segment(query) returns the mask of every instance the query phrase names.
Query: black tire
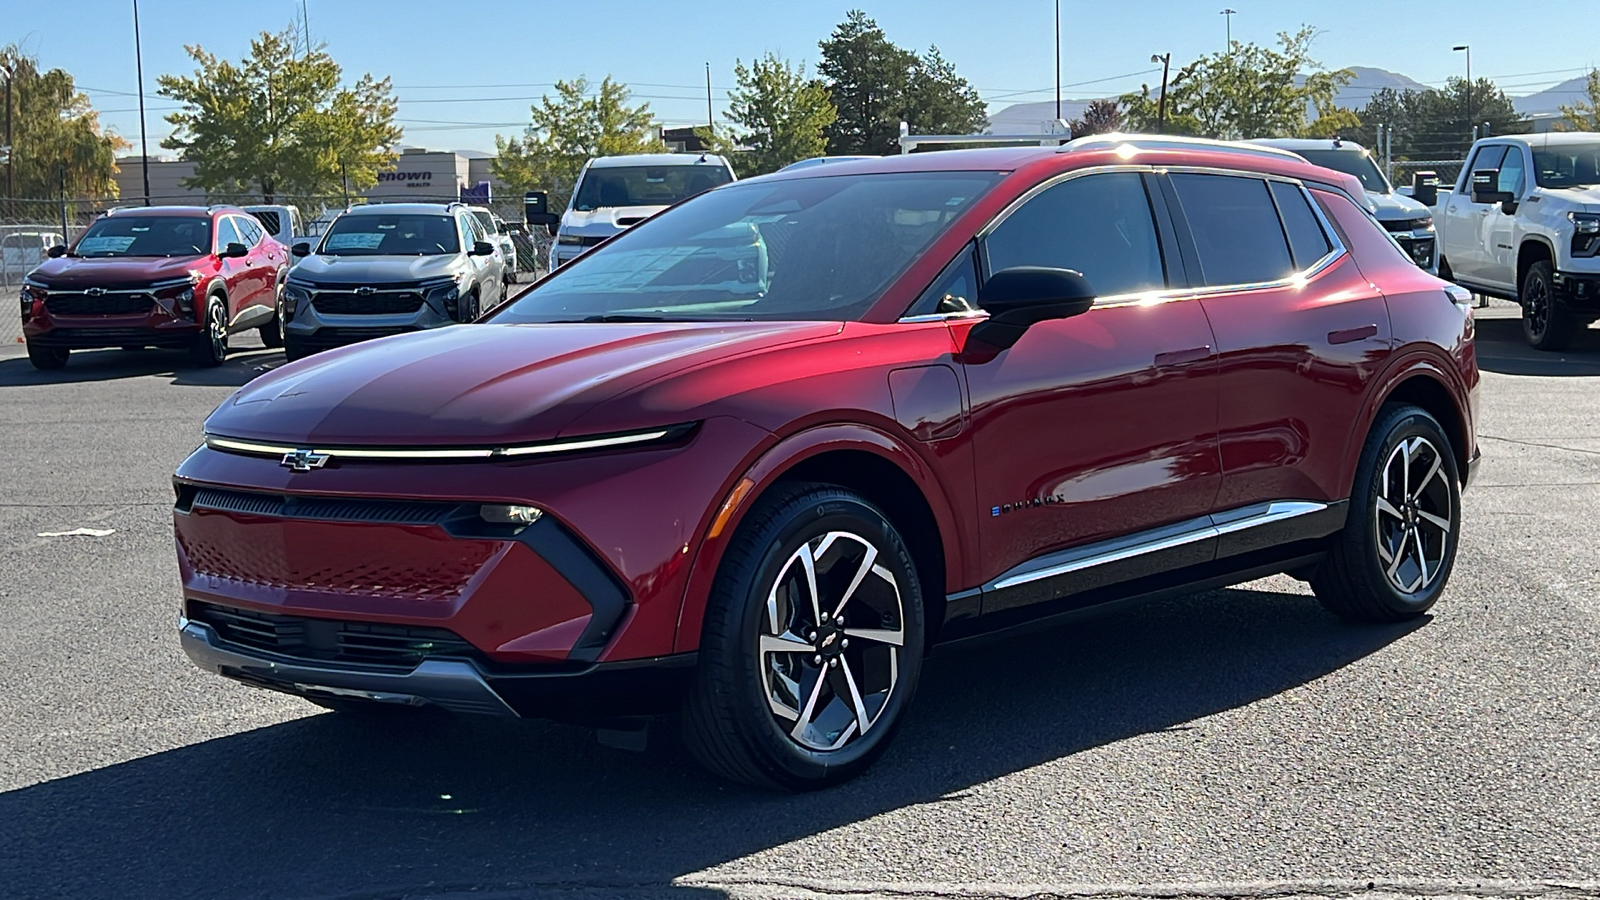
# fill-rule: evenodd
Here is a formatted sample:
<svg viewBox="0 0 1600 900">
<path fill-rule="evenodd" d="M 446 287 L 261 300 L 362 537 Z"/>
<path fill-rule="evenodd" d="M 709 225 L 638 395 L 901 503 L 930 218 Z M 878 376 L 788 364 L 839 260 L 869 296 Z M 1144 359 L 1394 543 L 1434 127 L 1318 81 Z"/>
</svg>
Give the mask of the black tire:
<svg viewBox="0 0 1600 900">
<path fill-rule="evenodd" d="M 1454 282 L 1453 273 L 1446 258 L 1441 254 L 1439 260 L 1439 277 L 1444 280 Z"/>
<path fill-rule="evenodd" d="M 462 297 L 460 301 L 459 315 L 458 322 L 467 324 L 477 318 L 480 312 L 480 297 L 476 287 L 472 292 Z"/>
<path fill-rule="evenodd" d="M 292 340 L 286 340 L 284 346 L 284 353 L 286 361 L 293 362 L 304 358 L 311 355 L 314 351 Z"/>
<path fill-rule="evenodd" d="M 1385 405 L 1374 423 L 1360 457 L 1345 526 L 1333 540 L 1331 552 L 1310 580 L 1314 594 L 1328 610 L 1349 621 L 1374 623 L 1403 621 L 1423 615 L 1438 601 L 1448 581 L 1460 541 L 1460 482 L 1456 457 L 1451 442 L 1437 421 L 1425 410 L 1408 404 Z"/>
<path fill-rule="evenodd" d="M 220 366 L 225 359 L 228 351 L 227 318 L 225 301 L 220 294 L 212 294 L 206 299 L 205 316 L 200 334 L 195 335 L 189 349 L 190 362 L 195 366 L 205 368 Z"/>
<path fill-rule="evenodd" d="M 1530 346 L 1541 351 L 1558 351 L 1568 348 L 1581 325 L 1554 294 L 1552 268 L 1548 261 L 1539 261 L 1532 264 L 1524 278 L 1519 295 L 1519 302 L 1522 307 L 1522 321 L 1524 336 Z"/>
<path fill-rule="evenodd" d="M 265 347 L 271 349 L 281 348 L 284 344 L 284 321 L 283 286 L 280 282 L 275 289 L 274 314 L 270 321 L 259 327 L 258 332 L 260 339 Z"/>
<path fill-rule="evenodd" d="M 59 370 L 65 366 L 70 356 L 70 348 L 57 348 L 39 347 L 29 343 L 27 347 L 29 361 L 37 370 L 46 371 Z"/>
<path fill-rule="evenodd" d="M 924 626 L 921 590 L 911 556 L 894 525 L 871 503 L 850 491 L 826 485 L 796 484 L 779 488 L 761 500 L 735 534 L 720 565 L 706 612 L 695 684 L 685 702 L 681 721 L 685 743 L 693 756 L 714 774 L 753 786 L 797 791 L 823 788 L 854 778 L 885 752 L 915 692 L 922 662 Z M 820 604 L 805 603 L 802 552 L 812 557 Z M 779 629 L 799 651 L 767 650 L 763 641 L 785 641 L 772 633 Z M 784 624 L 772 627 L 766 602 L 774 592 L 785 599 L 773 607 Z M 836 595 L 841 598 L 843 625 L 826 609 Z M 876 551 L 876 566 L 865 566 L 868 545 Z M 798 714 L 780 720 L 776 705 Z M 860 575 L 854 592 L 844 590 Z"/>
</svg>

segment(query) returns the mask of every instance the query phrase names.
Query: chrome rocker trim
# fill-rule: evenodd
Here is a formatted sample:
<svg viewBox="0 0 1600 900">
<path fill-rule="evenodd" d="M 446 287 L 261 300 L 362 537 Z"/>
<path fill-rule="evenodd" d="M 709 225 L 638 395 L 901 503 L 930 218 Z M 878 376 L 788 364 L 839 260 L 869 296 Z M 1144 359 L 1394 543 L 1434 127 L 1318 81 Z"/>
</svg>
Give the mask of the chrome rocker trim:
<svg viewBox="0 0 1600 900">
<path fill-rule="evenodd" d="M 290 692 L 351 698 L 404 705 L 431 704 L 453 711 L 517 718 L 517 714 L 485 680 L 475 665 L 465 660 L 425 660 L 409 673 L 375 672 L 318 666 L 245 654 L 220 640 L 214 628 L 204 623 L 180 617 L 180 639 L 183 650 L 198 667 L 207 671 L 251 682 L 279 685 Z"/>
</svg>

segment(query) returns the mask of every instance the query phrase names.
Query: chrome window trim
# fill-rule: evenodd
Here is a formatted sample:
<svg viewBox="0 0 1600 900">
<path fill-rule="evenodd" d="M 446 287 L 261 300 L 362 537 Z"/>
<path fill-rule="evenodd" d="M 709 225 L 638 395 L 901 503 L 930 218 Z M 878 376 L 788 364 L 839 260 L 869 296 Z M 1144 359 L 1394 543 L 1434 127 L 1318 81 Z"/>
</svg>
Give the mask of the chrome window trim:
<svg viewBox="0 0 1600 900">
<path fill-rule="evenodd" d="M 1327 510 L 1329 505 L 1321 502 L 1281 500 L 1208 515 L 1191 521 L 1189 528 L 1151 540 L 1118 546 L 1097 552 L 1092 548 L 1100 544 L 1126 542 L 1131 536 L 1116 538 L 1077 549 L 1079 556 L 1056 563 L 1024 563 L 982 587 L 985 592 L 1007 589 L 1079 571 L 1125 560 L 1286 520 Z"/>
<path fill-rule="evenodd" d="M 204 446 L 222 452 L 276 458 L 304 451 L 334 459 L 400 461 L 439 460 L 490 460 L 523 458 L 560 453 L 628 446 L 662 440 L 682 431 L 685 426 L 675 425 L 645 431 L 580 438 L 570 438 L 530 444 L 442 448 L 306 446 L 255 442 L 207 434 Z"/>
<path fill-rule="evenodd" d="M 966 319 L 987 318 L 989 314 L 984 310 L 978 309 L 939 313 L 923 314 L 903 317 L 896 321 L 901 324 L 912 324 Z"/>
</svg>

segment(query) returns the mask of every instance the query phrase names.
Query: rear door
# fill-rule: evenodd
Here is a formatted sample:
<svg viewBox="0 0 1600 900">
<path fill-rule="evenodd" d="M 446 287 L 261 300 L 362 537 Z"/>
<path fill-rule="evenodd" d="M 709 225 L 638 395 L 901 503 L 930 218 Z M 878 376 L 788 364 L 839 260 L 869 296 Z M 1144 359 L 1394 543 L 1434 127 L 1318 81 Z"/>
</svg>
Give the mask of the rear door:
<svg viewBox="0 0 1600 900">
<path fill-rule="evenodd" d="M 1280 501 L 1330 504 L 1349 495 L 1342 468 L 1349 434 L 1359 420 L 1367 383 L 1390 351 L 1390 324 L 1383 296 L 1365 279 L 1306 189 L 1296 182 L 1243 174 L 1174 173 L 1166 179 L 1186 243 L 1193 248 L 1206 290 L 1202 302 L 1216 336 L 1219 359 L 1219 437 L 1223 481 L 1216 506 L 1219 516 Z M 1267 528 L 1251 531 L 1271 543 Z"/>
</svg>

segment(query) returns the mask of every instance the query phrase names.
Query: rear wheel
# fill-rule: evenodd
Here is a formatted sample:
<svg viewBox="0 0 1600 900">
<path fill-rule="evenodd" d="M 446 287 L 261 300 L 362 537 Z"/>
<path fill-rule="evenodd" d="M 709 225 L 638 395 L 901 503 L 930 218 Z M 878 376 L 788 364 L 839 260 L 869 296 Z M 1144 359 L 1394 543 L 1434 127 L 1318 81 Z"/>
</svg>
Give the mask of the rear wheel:
<svg viewBox="0 0 1600 900">
<path fill-rule="evenodd" d="M 215 367 L 221 365 L 225 359 L 228 351 L 227 318 L 225 304 L 221 295 L 212 295 L 206 300 L 205 317 L 201 333 L 194 337 L 189 349 L 191 362 L 198 367 Z"/>
<path fill-rule="evenodd" d="M 1374 424 L 1359 461 L 1345 527 L 1335 538 L 1330 555 L 1311 578 L 1311 587 L 1322 605 L 1346 620 L 1365 622 L 1395 622 L 1422 615 L 1438 601 L 1452 570 L 1459 540 L 1460 481 L 1451 444 L 1436 420 L 1422 408 L 1409 405 L 1386 406 Z"/>
<path fill-rule="evenodd" d="M 281 348 L 284 344 L 284 308 L 283 287 L 281 283 L 276 288 L 274 315 L 270 321 L 259 327 L 258 334 L 264 346 L 270 349 Z"/>
<path fill-rule="evenodd" d="M 1555 295 L 1553 287 L 1553 271 L 1550 262 L 1541 261 L 1533 264 L 1525 276 L 1519 296 L 1524 334 L 1529 345 L 1539 350 L 1554 351 L 1565 349 L 1578 329 L 1578 324 L 1566 307 Z"/>
<path fill-rule="evenodd" d="M 27 347 L 29 361 L 37 369 L 43 371 L 62 369 L 66 364 L 70 355 L 70 349 L 39 347 L 29 343 Z"/>
<path fill-rule="evenodd" d="M 761 787 L 804 791 L 847 781 L 868 767 L 887 748 L 913 695 L 920 673 L 924 627 L 920 586 L 910 554 L 892 523 L 869 502 L 848 490 L 822 485 L 793 485 L 760 502 L 735 535 L 720 566 L 705 620 L 696 684 L 685 704 L 683 723 L 686 746 L 704 766 L 723 777 Z"/>
</svg>

